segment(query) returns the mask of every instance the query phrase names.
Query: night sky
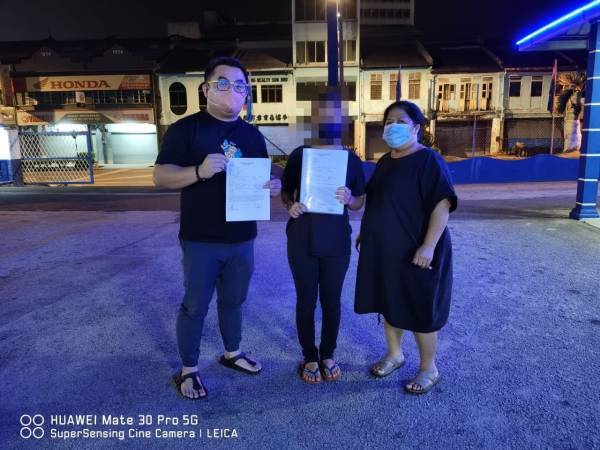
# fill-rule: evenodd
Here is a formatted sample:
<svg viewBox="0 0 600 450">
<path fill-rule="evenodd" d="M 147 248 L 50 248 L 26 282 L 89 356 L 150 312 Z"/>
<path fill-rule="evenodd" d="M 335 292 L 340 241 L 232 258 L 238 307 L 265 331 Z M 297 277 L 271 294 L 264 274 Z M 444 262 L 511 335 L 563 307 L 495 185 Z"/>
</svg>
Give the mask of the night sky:
<svg viewBox="0 0 600 450">
<path fill-rule="evenodd" d="M 0 0 L 0 41 L 45 39 L 50 34 L 56 39 L 72 39 L 101 38 L 112 35 L 119 37 L 166 37 L 166 21 L 195 20 L 204 8 L 216 9 L 228 16 L 237 16 L 241 21 L 245 18 L 252 20 L 261 19 L 289 20 L 288 0 L 258 0 L 253 2 L 233 0 L 222 1 L 148 0 L 143 1 L 121 0 L 58 0 L 52 1 L 28 0 L 24 1 Z M 487 39 L 501 39 L 513 42 L 538 26 L 587 2 L 588 1 L 556 0 L 416 0 L 416 26 L 424 32 L 427 38 L 442 38 L 452 40 L 479 37 Z"/>
</svg>

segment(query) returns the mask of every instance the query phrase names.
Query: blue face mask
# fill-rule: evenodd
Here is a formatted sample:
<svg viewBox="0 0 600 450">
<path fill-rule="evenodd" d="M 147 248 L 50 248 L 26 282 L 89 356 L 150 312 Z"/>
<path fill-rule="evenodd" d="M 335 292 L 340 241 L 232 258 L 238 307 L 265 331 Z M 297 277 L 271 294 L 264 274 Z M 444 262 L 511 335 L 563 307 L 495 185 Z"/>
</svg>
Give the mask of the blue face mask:
<svg viewBox="0 0 600 450">
<path fill-rule="evenodd" d="M 392 124 L 385 125 L 382 138 L 386 142 L 389 147 L 394 148 L 398 148 L 402 146 L 411 140 L 413 136 L 412 130 L 412 126 L 407 124 L 401 123 L 390 123 Z"/>
</svg>

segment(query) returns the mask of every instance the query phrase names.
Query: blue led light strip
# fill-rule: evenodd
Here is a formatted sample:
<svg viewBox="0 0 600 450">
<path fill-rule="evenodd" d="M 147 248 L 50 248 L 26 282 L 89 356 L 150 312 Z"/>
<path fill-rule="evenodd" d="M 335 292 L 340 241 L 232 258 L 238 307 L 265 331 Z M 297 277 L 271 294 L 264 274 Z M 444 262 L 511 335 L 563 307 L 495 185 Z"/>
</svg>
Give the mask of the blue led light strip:
<svg viewBox="0 0 600 450">
<path fill-rule="evenodd" d="M 600 6 L 600 0 L 595 0 L 559 18 L 539 29 L 528 35 L 516 42 L 516 45 L 520 45 L 527 41 L 528 41 L 535 37 L 539 36 L 551 29 L 555 28 L 559 25 L 595 7 Z"/>
</svg>

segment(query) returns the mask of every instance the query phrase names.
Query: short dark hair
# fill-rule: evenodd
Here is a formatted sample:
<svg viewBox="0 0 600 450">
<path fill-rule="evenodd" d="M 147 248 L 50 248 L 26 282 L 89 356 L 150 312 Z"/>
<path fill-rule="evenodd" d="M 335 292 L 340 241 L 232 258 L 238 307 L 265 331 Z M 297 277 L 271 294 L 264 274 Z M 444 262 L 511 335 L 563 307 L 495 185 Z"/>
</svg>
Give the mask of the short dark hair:
<svg viewBox="0 0 600 450">
<path fill-rule="evenodd" d="M 412 102 L 404 100 L 400 100 L 395 102 L 391 104 L 385 109 L 384 113 L 384 117 L 383 121 L 386 121 L 389 114 L 392 110 L 397 108 L 403 110 L 411 119 L 414 124 L 420 125 L 418 136 L 419 141 L 422 141 L 424 132 L 424 128 L 427 122 L 427 120 L 419 106 Z"/>
<path fill-rule="evenodd" d="M 211 59 L 206 65 L 204 78 L 207 82 L 213 74 L 217 66 L 225 66 L 234 67 L 240 69 L 245 77 L 246 83 L 249 83 L 249 78 L 248 73 L 246 69 L 242 63 L 237 59 L 232 57 L 224 56 L 220 56 Z"/>
</svg>

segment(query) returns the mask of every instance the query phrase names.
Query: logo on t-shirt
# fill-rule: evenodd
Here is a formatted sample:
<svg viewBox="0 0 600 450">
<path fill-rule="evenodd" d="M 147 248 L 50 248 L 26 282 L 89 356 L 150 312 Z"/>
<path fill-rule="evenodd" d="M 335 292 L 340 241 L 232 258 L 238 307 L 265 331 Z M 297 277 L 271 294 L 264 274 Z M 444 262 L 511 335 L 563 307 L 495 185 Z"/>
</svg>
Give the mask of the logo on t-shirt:
<svg viewBox="0 0 600 450">
<path fill-rule="evenodd" d="M 243 157 L 243 153 L 242 152 L 237 146 L 234 142 L 226 140 L 225 139 L 221 145 L 221 147 L 225 155 L 228 159 L 235 158 L 239 158 Z"/>
</svg>

